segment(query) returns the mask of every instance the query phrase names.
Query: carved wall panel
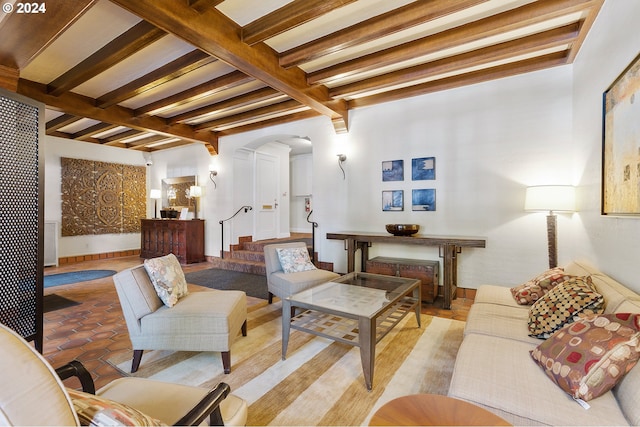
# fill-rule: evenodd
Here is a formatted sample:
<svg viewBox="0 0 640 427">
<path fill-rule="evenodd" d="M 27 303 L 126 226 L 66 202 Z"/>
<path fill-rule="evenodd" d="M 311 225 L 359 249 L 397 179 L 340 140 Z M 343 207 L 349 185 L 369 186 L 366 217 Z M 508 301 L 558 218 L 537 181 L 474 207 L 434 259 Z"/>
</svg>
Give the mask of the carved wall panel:
<svg viewBox="0 0 640 427">
<path fill-rule="evenodd" d="M 61 236 L 132 233 L 140 232 L 140 219 L 146 217 L 146 167 L 68 158 L 61 158 L 62 178 L 62 213 Z"/>
</svg>

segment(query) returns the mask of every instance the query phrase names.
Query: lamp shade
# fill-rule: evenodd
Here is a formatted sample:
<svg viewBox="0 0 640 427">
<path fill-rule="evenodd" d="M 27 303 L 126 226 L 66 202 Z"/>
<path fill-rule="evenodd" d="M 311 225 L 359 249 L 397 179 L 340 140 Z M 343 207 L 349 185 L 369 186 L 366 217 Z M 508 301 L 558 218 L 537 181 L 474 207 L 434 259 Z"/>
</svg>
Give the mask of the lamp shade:
<svg viewBox="0 0 640 427">
<path fill-rule="evenodd" d="M 189 193 L 191 197 L 195 197 L 197 198 L 202 196 L 202 188 L 199 186 L 190 186 L 190 188 Z"/>
<path fill-rule="evenodd" d="M 525 211 L 562 211 L 571 212 L 575 211 L 575 187 L 563 185 L 546 185 L 542 186 L 531 186 L 526 189 L 525 206 Z"/>
<path fill-rule="evenodd" d="M 150 192 L 150 196 L 148 196 L 152 199 L 160 199 L 161 197 L 161 190 L 159 189 L 151 189 Z"/>
</svg>

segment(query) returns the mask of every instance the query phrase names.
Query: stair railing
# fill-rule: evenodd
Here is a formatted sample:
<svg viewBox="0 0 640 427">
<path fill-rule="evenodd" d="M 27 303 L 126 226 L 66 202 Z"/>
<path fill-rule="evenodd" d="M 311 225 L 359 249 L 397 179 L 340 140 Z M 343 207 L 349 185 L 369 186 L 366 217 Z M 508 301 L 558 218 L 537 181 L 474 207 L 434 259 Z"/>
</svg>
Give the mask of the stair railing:
<svg viewBox="0 0 640 427">
<path fill-rule="evenodd" d="M 249 210 L 252 210 L 252 207 L 250 206 L 245 205 L 245 206 L 240 207 L 232 216 L 226 219 L 218 221 L 221 226 L 221 257 L 223 260 L 224 256 L 224 223 L 232 219 L 239 214 L 243 209 L 246 214 Z"/>
<path fill-rule="evenodd" d="M 311 243 L 312 247 L 311 260 L 314 264 L 315 262 L 315 228 L 319 227 L 318 226 L 318 223 L 314 221 L 310 221 L 309 218 L 313 212 L 313 210 L 310 210 L 309 214 L 307 216 L 306 221 L 311 224 L 312 224 L 312 239 Z"/>
</svg>

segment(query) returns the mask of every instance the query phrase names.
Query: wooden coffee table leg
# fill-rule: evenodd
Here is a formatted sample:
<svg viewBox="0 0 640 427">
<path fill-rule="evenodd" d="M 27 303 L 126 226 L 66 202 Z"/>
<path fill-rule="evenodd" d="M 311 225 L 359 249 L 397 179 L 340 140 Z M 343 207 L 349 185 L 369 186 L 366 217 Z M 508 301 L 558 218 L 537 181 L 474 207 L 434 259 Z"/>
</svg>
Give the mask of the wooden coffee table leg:
<svg viewBox="0 0 640 427">
<path fill-rule="evenodd" d="M 362 364 L 364 377 L 367 390 L 372 391 L 372 386 L 374 369 L 376 337 L 375 336 L 375 319 L 369 319 L 361 317 L 359 320 L 359 341 L 361 361 Z"/>
</svg>

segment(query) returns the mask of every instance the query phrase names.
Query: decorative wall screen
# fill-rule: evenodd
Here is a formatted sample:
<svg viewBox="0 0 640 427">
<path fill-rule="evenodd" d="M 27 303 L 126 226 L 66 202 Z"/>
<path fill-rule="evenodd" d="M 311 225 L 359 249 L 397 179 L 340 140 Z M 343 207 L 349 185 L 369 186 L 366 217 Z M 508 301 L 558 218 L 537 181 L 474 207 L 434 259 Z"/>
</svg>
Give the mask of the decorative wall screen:
<svg viewBox="0 0 640 427">
<path fill-rule="evenodd" d="M 36 347 L 41 351 L 43 322 L 42 315 L 42 240 L 41 229 L 42 221 L 40 200 L 41 188 L 39 161 L 39 123 L 40 107 L 17 101 L 13 95 L 4 96 L 4 92 L 0 92 L 0 198 L 2 205 L 0 220 L 0 321 L 28 340 L 36 340 Z"/>
<path fill-rule="evenodd" d="M 62 209 L 61 236 L 103 234 L 140 233 L 140 219 L 146 217 L 146 167 L 69 158 L 61 158 L 62 177 Z"/>
</svg>

